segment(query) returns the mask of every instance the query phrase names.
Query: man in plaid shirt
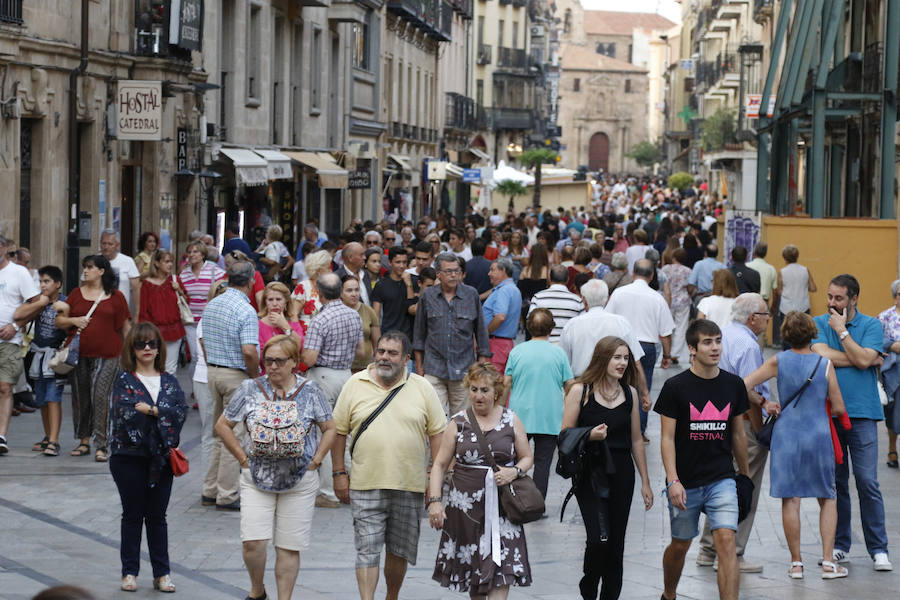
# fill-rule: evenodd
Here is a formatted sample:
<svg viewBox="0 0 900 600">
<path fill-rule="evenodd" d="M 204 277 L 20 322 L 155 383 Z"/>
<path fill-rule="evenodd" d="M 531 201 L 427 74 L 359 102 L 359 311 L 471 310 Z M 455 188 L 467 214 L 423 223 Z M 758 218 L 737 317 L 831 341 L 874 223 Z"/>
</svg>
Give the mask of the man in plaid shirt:
<svg viewBox="0 0 900 600">
<path fill-rule="evenodd" d="M 355 358 L 363 358 L 365 354 L 361 317 L 357 311 L 346 306 L 341 300 L 341 279 L 334 273 L 326 273 L 317 279 L 316 284 L 323 307 L 311 321 L 304 343 L 304 348 L 301 354 L 301 361 L 309 367 L 306 376 L 320 385 L 333 409 L 344 383 L 351 377 L 350 367 Z M 320 507 L 337 508 L 340 504 L 333 487 L 330 453 L 319 468 L 320 492 L 315 505 Z"/>
</svg>

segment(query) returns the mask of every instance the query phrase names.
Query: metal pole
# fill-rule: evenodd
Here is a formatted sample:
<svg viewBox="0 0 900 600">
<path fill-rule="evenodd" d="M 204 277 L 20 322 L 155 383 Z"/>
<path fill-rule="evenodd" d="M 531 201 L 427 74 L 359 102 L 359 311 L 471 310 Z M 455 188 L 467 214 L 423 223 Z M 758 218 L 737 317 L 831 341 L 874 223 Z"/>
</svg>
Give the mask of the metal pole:
<svg viewBox="0 0 900 600">
<path fill-rule="evenodd" d="M 80 187 L 81 171 L 77 113 L 78 77 L 86 70 L 88 63 L 89 23 L 89 0 L 81 0 L 81 38 L 80 61 L 77 67 L 69 73 L 68 134 L 68 227 L 66 251 L 66 284 L 69 290 L 78 285 L 79 278 L 80 230 L 79 221 L 81 204 L 80 199 Z"/>
<path fill-rule="evenodd" d="M 884 83 L 881 126 L 881 141 L 880 206 L 879 217 L 885 219 L 894 218 L 895 142 L 897 107 L 898 63 L 900 63 L 900 0 L 887 0 L 884 41 Z"/>
</svg>

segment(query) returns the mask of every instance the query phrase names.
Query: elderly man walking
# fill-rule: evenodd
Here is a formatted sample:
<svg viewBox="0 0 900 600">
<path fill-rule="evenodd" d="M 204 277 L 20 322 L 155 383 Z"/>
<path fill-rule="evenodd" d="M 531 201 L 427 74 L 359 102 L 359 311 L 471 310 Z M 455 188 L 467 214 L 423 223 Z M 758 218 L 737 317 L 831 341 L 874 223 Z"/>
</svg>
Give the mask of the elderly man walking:
<svg viewBox="0 0 900 600">
<path fill-rule="evenodd" d="M 335 272 L 338 277 L 342 277 L 347 274 L 353 275 L 359 280 L 360 284 L 361 299 L 364 304 L 371 306 L 372 303 L 370 297 L 372 289 L 371 280 L 371 276 L 368 271 L 364 269 L 365 259 L 365 248 L 360 244 L 356 242 L 350 242 L 343 247 L 341 256 L 343 261 L 343 266 L 336 270 Z"/>
<path fill-rule="evenodd" d="M 504 373 L 509 354 L 513 348 L 515 339 L 518 332 L 519 320 L 522 307 L 522 296 L 513 279 L 513 265 L 511 260 L 503 258 L 495 261 L 490 265 L 489 276 L 490 280 L 494 287 L 484 303 L 482 308 L 489 335 L 490 350 L 492 354 L 491 361 L 500 373 Z"/>
<path fill-rule="evenodd" d="M 853 275 L 843 274 L 832 278 L 827 290 L 828 312 L 814 318 L 818 331 L 817 337 L 811 342 L 811 350 L 832 361 L 846 408 L 853 427 L 849 431 L 836 424 L 837 433 L 845 458 L 849 453 L 859 498 L 863 534 L 868 553 L 873 558 L 875 571 L 891 571 L 892 566 L 889 560 L 884 505 L 877 477 L 878 445 L 877 422 L 884 418 L 877 388 L 877 368 L 881 363 L 883 336 L 880 320 L 858 312 L 859 283 Z M 851 500 L 849 490 L 849 467 L 846 459 L 835 470 L 838 518 L 834 548 L 834 563 L 848 563 L 851 543 Z"/>
<path fill-rule="evenodd" d="M 645 355 L 640 359 L 648 392 L 652 389 L 652 379 L 657 355 L 656 343 L 662 341 L 663 356 L 660 365 L 663 369 L 668 368 L 671 358 L 671 335 L 674 330 L 674 323 L 670 310 L 663 297 L 649 286 L 654 274 L 654 266 L 648 259 L 640 259 L 634 263 L 633 283 L 617 288 L 612 295 L 606 308 L 608 312 L 622 316 L 630 323 Z M 648 408 L 642 407 L 640 413 L 641 431 L 645 442 L 649 441 L 645 434 Z"/>
<path fill-rule="evenodd" d="M 743 378 L 762 366 L 764 358 L 757 340 L 759 334 L 766 330 L 770 316 L 766 303 L 759 293 L 743 293 L 735 299 L 732 309 L 732 322 L 722 331 L 722 352 L 719 367 L 723 370 Z M 745 519 L 739 524 L 735 539 L 739 570 L 746 573 L 758 573 L 763 571 L 763 565 L 744 560 L 744 552 L 751 533 L 769 450 L 757 443 L 755 433 L 762 426 L 762 414 L 760 408 L 770 396 L 768 383 L 764 382 L 748 392 L 750 407 L 743 420 L 747 441 L 749 476 L 754 484 L 751 508 Z M 696 560 L 697 566 L 711 566 L 715 564 L 716 552 L 708 518 L 700 542 L 700 550 Z"/>
<path fill-rule="evenodd" d="M 579 296 L 569 291 L 567 285 L 569 275 L 567 267 L 560 265 L 555 265 L 550 270 L 550 286 L 546 289 L 536 293 L 532 298 L 529 309 L 529 313 L 537 308 L 544 308 L 549 309 L 554 318 L 554 327 L 549 337 L 550 343 L 558 343 L 563 329 L 568 321 L 584 312 L 584 304 Z"/>
<path fill-rule="evenodd" d="M 100 252 L 110 263 L 117 277 L 118 288 L 125 297 L 133 315 L 139 314 L 140 287 L 141 285 L 140 274 L 133 259 L 121 253 L 119 235 L 115 229 L 106 229 L 101 232 L 100 243 Z"/>
<path fill-rule="evenodd" d="M 203 332 L 203 344 L 208 370 L 208 384 L 213 400 L 213 422 L 217 421 L 229 403 L 234 393 L 243 381 L 259 376 L 259 320 L 249 301 L 253 286 L 255 270 L 251 262 L 235 261 L 228 269 L 228 290 L 209 301 L 202 314 Z M 216 505 L 217 510 L 240 510 L 239 483 L 240 467 L 237 461 L 224 446 L 220 437 L 214 433 L 215 443 L 210 456 L 210 465 L 204 481 L 201 501 L 204 506 Z M 237 436 L 242 439 L 244 432 L 236 429 Z"/>
<path fill-rule="evenodd" d="M 421 291 L 416 310 L 413 344 L 416 372 L 426 378 L 434 387 L 442 403 L 450 416 L 466 409 L 468 405 L 468 395 L 462 382 L 468 369 L 476 359 L 487 361 L 491 358 L 489 337 L 477 290 L 460 282 L 462 271 L 455 255 L 451 253 L 441 253 L 435 258 L 439 283 Z"/>
<path fill-rule="evenodd" d="M 410 342 L 404 334 L 389 330 L 379 339 L 375 353 L 375 363 L 352 376 L 341 392 L 334 411 L 334 418 L 338 434 L 332 452 L 334 487 L 341 500 L 351 505 L 356 544 L 356 574 L 360 599 L 373 600 L 378 580 L 381 548 L 386 548 L 384 570 L 388 600 L 397 600 L 408 565 L 416 563 L 422 509 L 425 505 L 426 475 L 429 453 L 433 462 L 440 445 L 440 437 L 446 426 L 446 418 L 435 390 L 423 377 L 405 370 L 410 357 Z M 345 450 L 348 435 L 353 439 L 350 448 L 351 463 L 349 473 L 345 466 Z"/>
<path fill-rule="evenodd" d="M 334 407 L 342 388 L 351 375 L 350 367 L 355 359 L 364 357 L 365 350 L 362 319 L 357 311 L 346 306 L 341 300 L 341 280 L 336 273 L 326 273 L 317 279 L 316 284 L 323 307 L 310 323 L 300 360 L 308 366 L 307 377 L 320 385 L 330 405 Z M 335 509 L 340 504 L 333 488 L 330 460 L 327 456 L 319 470 L 320 490 L 315 506 Z"/>
</svg>

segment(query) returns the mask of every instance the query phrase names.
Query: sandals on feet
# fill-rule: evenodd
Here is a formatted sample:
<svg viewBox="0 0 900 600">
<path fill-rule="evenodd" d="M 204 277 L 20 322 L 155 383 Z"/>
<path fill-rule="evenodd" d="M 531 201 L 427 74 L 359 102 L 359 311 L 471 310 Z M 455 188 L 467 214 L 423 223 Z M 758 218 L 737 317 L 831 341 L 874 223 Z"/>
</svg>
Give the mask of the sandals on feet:
<svg viewBox="0 0 900 600">
<path fill-rule="evenodd" d="M 898 452 L 889 452 L 888 455 L 887 466 L 890 468 L 900 468 L 900 461 L 898 461 Z"/>
<path fill-rule="evenodd" d="M 108 461 L 108 455 L 105 449 L 98 449 L 95 453 L 95 462 L 104 463 Z"/>
<path fill-rule="evenodd" d="M 793 561 L 789 570 L 788 574 L 791 579 L 803 579 L 804 576 L 803 571 L 803 563 L 800 561 Z M 795 571 L 794 568 L 799 568 L 799 571 Z"/>
<path fill-rule="evenodd" d="M 76 457 L 87 456 L 90 452 L 90 446 L 84 443 L 80 443 L 77 447 L 70 452 L 70 455 Z"/>
<path fill-rule="evenodd" d="M 136 576 L 131 574 L 123 576 L 121 586 L 121 591 L 135 592 L 137 589 Z"/>
<path fill-rule="evenodd" d="M 59 442 L 48 442 L 47 447 L 43 450 L 43 455 L 48 456 L 54 457 L 59 456 L 60 446 Z"/>
<path fill-rule="evenodd" d="M 154 589 L 166 593 L 173 593 L 177 590 L 169 575 L 168 574 L 154 579 L 153 584 Z"/>
<path fill-rule="evenodd" d="M 41 441 L 34 444 L 31 450 L 34 452 L 41 452 L 46 449 L 49 442 L 49 437 L 45 436 Z"/>
<path fill-rule="evenodd" d="M 833 579 L 847 577 L 849 571 L 844 567 L 840 566 L 831 561 L 823 561 L 822 566 L 823 570 L 822 575 L 822 579 Z"/>
</svg>

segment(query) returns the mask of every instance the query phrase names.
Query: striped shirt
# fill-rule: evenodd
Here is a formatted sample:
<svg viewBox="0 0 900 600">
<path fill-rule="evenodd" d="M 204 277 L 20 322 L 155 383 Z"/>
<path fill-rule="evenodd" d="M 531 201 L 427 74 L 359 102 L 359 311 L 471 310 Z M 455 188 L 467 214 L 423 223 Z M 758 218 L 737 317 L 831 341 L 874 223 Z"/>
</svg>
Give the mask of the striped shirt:
<svg viewBox="0 0 900 600">
<path fill-rule="evenodd" d="M 553 284 L 549 288 L 536 293 L 532 298 L 529 310 L 529 315 L 535 308 L 545 308 L 551 311 L 554 318 L 554 326 L 548 341 L 555 343 L 559 340 L 562 330 L 568 321 L 584 312 L 584 305 L 581 297 L 569 291 L 564 284 Z"/>
<path fill-rule="evenodd" d="M 313 349 L 319 352 L 316 364 L 311 366 L 323 367 L 342 370 L 350 368 L 354 359 L 357 345 L 363 337 L 362 328 L 362 319 L 357 311 L 346 306 L 339 300 L 334 300 L 326 303 L 310 323 L 304 345 L 304 349 Z"/>
<path fill-rule="evenodd" d="M 179 282 L 189 299 L 189 306 L 194 317 L 195 323 L 199 321 L 207 304 L 208 295 L 210 288 L 214 282 L 222 279 L 226 276 L 226 272 L 213 262 L 206 261 L 201 268 L 199 276 L 195 277 L 189 264 L 183 269 L 179 277 Z"/>
<path fill-rule="evenodd" d="M 228 288 L 225 292 L 211 300 L 202 313 L 203 323 L 203 340 L 208 364 L 243 370 L 246 368 L 241 346 L 251 344 L 258 347 L 259 341 L 259 320 L 257 314 L 253 309 L 247 296 L 242 292 L 234 288 Z"/>
</svg>

